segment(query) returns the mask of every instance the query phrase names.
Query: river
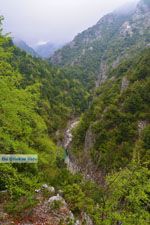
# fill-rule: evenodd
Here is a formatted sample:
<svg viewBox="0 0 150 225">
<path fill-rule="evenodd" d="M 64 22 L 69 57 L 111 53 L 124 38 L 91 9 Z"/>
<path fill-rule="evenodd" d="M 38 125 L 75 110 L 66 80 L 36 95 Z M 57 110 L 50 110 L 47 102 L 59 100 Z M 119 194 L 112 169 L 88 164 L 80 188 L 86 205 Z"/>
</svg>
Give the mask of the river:
<svg viewBox="0 0 150 225">
<path fill-rule="evenodd" d="M 69 171 L 74 174 L 77 172 L 79 172 L 79 169 L 75 162 L 72 160 L 71 159 L 70 153 L 69 152 L 69 148 L 72 141 L 73 136 L 72 134 L 72 130 L 78 125 L 79 121 L 79 120 L 77 117 L 76 119 L 69 121 L 67 128 L 65 132 L 64 138 L 63 147 L 66 152 L 65 162 Z"/>
</svg>

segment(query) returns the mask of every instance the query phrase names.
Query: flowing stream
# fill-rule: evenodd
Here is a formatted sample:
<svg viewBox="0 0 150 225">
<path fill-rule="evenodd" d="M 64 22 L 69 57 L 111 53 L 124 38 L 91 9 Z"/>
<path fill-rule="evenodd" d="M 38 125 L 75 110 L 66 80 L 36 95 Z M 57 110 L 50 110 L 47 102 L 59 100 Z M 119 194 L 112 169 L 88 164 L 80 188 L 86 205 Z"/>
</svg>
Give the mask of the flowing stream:
<svg viewBox="0 0 150 225">
<path fill-rule="evenodd" d="M 68 150 L 72 141 L 73 136 L 72 134 L 72 130 L 78 125 L 79 121 L 79 119 L 75 119 L 71 121 L 70 121 L 68 125 L 68 127 L 65 132 L 65 134 L 63 146 L 66 154 L 64 155 L 66 155 L 65 158 L 65 162 L 69 171 L 74 174 L 75 173 L 79 171 L 79 169 L 73 160 L 72 161 Z"/>
<path fill-rule="evenodd" d="M 65 156 L 65 162 L 67 166 L 67 169 L 73 174 L 80 172 L 84 177 L 86 180 L 90 180 L 96 182 L 96 183 L 101 185 L 105 183 L 104 179 L 104 175 L 102 172 L 102 171 L 97 170 L 97 166 L 94 165 L 90 159 L 87 159 L 86 164 L 83 168 L 83 165 L 79 165 L 79 164 L 76 159 L 71 152 L 70 147 L 71 149 L 71 144 L 73 137 L 72 130 L 77 126 L 79 122 L 79 118 L 76 118 L 76 119 L 69 121 L 68 124 L 67 128 L 65 132 L 64 138 L 63 145 Z"/>
</svg>

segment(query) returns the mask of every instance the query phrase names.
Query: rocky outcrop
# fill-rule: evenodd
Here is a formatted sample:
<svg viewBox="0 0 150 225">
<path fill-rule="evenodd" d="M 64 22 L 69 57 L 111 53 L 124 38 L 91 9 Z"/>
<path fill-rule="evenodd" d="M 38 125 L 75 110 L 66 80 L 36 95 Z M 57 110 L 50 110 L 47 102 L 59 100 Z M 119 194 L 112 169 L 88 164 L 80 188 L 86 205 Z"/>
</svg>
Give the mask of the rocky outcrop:
<svg viewBox="0 0 150 225">
<path fill-rule="evenodd" d="M 43 191 L 43 190 L 47 190 L 49 193 L 54 194 L 55 192 L 55 188 L 51 186 L 46 185 L 48 184 L 43 184 L 41 188 L 35 190 L 36 193 L 39 193 Z"/>
<path fill-rule="evenodd" d="M 95 83 L 96 87 L 96 88 L 100 86 L 100 85 L 106 81 L 107 77 L 107 68 L 108 70 L 106 62 L 102 61 L 100 64 L 100 70 L 99 74 Z"/>
<path fill-rule="evenodd" d="M 73 128 L 75 128 L 79 122 L 78 119 L 74 119 L 74 120 L 69 121 L 67 128 L 65 132 L 64 141 L 63 142 L 63 146 L 65 149 L 69 148 L 69 146 L 72 140 L 72 132 Z"/>
<path fill-rule="evenodd" d="M 87 213 L 83 212 L 81 216 L 82 216 L 82 218 L 83 222 L 87 225 L 94 225 L 94 224 L 90 217 Z"/>
<path fill-rule="evenodd" d="M 93 147 L 95 140 L 95 138 L 92 130 L 90 126 L 86 133 L 85 138 L 84 147 L 84 151 L 88 151 Z"/>
<path fill-rule="evenodd" d="M 81 169 L 77 163 L 76 164 L 75 160 L 72 160 L 70 156 L 67 156 L 65 160 L 66 166 L 67 164 L 67 168 L 72 174 L 76 174 L 76 173 L 81 171 Z"/>
<path fill-rule="evenodd" d="M 127 22 L 124 22 L 121 28 L 120 33 L 121 36 L 126 37 L 128 34 L 131 38 L 133 34 L 132 26 L 131 28 L 131 26 L 129 22 L 130 21 L 125 21 Z"/>
<path fill-rule="evenodd" d="M 119 65 L 121 58 L 122 57 L 117 57 L 117 59 L 113 61 L 115 62 L 112 63 L 112 68 L 114 69 L 115 68 Z"/>
<path fill-rule="evenodd" d="M 126 90 L 129 84 L 129 81 L 127 77 L 123 77 L 121 85 L 121 93 L 125 90 Z"/>
<path fill-rule="evenodd" d="M 138 123 L 138 130 L 139 136 L 140 136 L 145 127 L 146 127 L 148 123 L 149 122 L 140 120 Z"/>
</svg>

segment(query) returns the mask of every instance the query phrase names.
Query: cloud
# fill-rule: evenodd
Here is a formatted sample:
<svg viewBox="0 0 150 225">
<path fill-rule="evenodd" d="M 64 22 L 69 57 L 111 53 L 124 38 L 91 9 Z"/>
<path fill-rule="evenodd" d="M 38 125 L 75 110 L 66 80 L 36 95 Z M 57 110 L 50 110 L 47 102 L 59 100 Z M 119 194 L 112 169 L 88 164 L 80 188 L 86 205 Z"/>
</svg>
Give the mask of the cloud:
<svg viewBox="0 0 150 225">
<path fill-rule="evenodd" d="M 82 0 L 20 0 L 0 0 L 1 9 L 0 10 L 0 14 L 4 15 L 5 19 L 4 27 L 6 32 L 12 32 L 12 35 L 25 40 L 28 44 L 32 45 L 39 42 L 47 42 L 48 40 L 52 42 L 66 42 L 70 40 L 78 33 L 85 29 L 94 24 L 99 20 L 101 16 L 113 10 L 128 1 L 134 1 L 132 0 Z"/>
</svg>

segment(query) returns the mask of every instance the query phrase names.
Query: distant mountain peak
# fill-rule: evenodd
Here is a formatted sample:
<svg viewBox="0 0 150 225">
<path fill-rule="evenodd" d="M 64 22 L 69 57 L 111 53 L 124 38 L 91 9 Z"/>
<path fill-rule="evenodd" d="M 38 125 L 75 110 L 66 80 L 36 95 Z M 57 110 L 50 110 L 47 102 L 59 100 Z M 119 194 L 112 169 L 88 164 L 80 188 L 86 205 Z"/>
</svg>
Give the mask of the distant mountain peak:
<svg viewBox="0 0 150 225">
<path fill-rule="evenodd" d="M 62 44 L 58 44 L 49 42 L 39 42 L 34 48 L 34 49 L 38 54 L 40 56 L 43 58 L 48 58 L 53 55 L 53 53 L 57 50 L 62 47 Z"/>
<path fill-rule="evenodd" d="M 15 45 L 22 50 L 31 55 L 35 57 L 38 57 L 38 55 L 34 50 L 33 48 L 28 45 L 27 44 L 27 43 L 20 39 L 16 37 L 14 37 L 13 40 L 14 45 Z"/>
</svg>

